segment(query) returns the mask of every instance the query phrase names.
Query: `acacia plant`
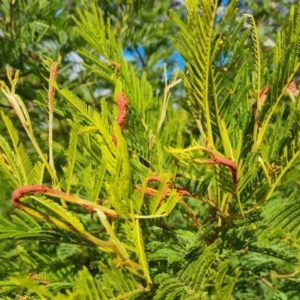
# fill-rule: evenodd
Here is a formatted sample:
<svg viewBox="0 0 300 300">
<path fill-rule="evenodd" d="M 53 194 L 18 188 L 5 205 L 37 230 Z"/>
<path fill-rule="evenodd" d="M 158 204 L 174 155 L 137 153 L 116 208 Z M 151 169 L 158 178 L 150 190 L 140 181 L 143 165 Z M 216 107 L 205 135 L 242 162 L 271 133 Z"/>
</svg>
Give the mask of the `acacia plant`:
<svg viewBox="0 0 300 300">
<path fill-rule="evenodd" d="M 10 117 L 2 111 L 1 117 L 10 139 L 0 136 L 0 172 L 11 188 L 14 214 L 0 219 L 0 238 L 6 245 L 0 259 L 0 293 L 3 298 L 52 299 L 299 299 L 300 270 L 299 257 L 300 212 L 297 177 L 300 149 L 300 109 L 295 78 L 299 69 L 300 39 L 300 5 L 291 8 L 289 16 L 278 35 L 271 62 L 260 50 L 256 25 L 252 15 L 238 15 L 237 0 L 231 1 L 222 20 L 216 21 L 217 0 L 186 0 L 187 20 L 183 21 L 175 12 L 169 11 L 179 33 L 172 42 L 185 60 L 186 71 L 175 70 L 170 79 L 165 73 L 165 89 L 160 92 L 148 82 L 146 72 L 139 77 L 134 68 L 124 57 L 122 45 L 112 32 L 110 22 L 93 2 L 75 15 L 76 32 L 90 46 L 76 50 L 84 60 L 84 67 L 109 84 L 114 92 L 114 104 L 101 98 L 100 109 L 88 104 L 58 82 L 61 59 L 41 58 L 45 69 L 49 72 L 47 93 L 43 93 L 43 100 L 34 101 L 44 112 L 44 125 L 48 130 L 47 135 L 37 136 L 27 107 L 16 91 L 20 72 L 7 68 L 7 82 L 1 81 L 1 89 L 22 128 L 17 131 Z M 67 122 L 69 131 L 67 149 L 55 140 L 53 128 L 55 118 Z M 182 106 L 172 102 L 172 87 L 184 85 L 185 95 Z M 20 139 L 20 132 L 27 134 L 28 140 Z M 198 130 L 191 130 L 193 122 Z"/>
</svg>

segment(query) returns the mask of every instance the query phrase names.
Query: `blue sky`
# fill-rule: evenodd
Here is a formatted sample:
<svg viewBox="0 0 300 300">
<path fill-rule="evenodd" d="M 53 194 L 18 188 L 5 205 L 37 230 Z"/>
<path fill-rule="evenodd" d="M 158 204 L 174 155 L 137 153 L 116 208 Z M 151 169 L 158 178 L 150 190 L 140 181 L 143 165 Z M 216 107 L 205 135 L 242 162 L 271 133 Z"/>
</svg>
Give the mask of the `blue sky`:
<svg viewBox="0 0 300 300">
<path fill-rule="evenodd" d="M 184 61 L 182 57 L 179 53 L 175 51 L 170 58 L 173 60 L 175 60 L 179 69 L 184 70 L 185 65 Z M 124 55 L 127 60 L 136 60 L 137 58 L 132 52 L 126 49 L 124 49 Z M 143 47 L 138 47 L 138 50 L 142 57 L 144 57 L 144 51 Z M 224 0 L 221 2 L 221 6 L 225 6 L 228 4 L 228 0 Z M 165 63 L 162 61 L 158 63 Z M 170 71 L 169 69 L 168 71 Z"/>
</svg>

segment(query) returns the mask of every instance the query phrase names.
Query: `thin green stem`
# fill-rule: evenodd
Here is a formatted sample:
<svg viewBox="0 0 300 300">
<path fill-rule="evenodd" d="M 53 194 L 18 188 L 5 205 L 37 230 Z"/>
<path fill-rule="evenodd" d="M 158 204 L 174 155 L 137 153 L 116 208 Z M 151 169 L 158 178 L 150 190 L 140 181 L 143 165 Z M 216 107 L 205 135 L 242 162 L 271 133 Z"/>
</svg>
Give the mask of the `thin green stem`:
<svg viewBox="0 0 300 300">
<path fill-rule="evenodd" d="M 293 72 L 289 77 L 287 81 L 287 83 L 282 90 L 281 93 L 276 100 L 276 102 L 272 105 L 271 110 L 266 118 L 263 123 L 262 127 L 261 127 L 256 140 L 252 147 L 252 152 L 256 152 L 261 144 L 265 134 L 265 132 L 268 126 L 272 116 L 273 116 L 279 103 L 287 88 L 290 82 L 295 75 L 295 72 Z M 298 70 L 300 66 L 300 62 L 298 63 L 297 63 L 294 69 L 294 70 Z"/>
<path fill-rule="evenodd" d="M 300 150 L 296 152 L 290 161 L 289 161 L 285 167 L 279 175 L 276 180 L 272 185 L 269 191 L 263 199 L 256 205 L 253 208 L 246 211 L 245 214 L 248 214 L 258 209 L 266 202 L 267 202 L 280 182 L 282 178 L 288 170 L 290 170 L 291 167 L 300 154 Z"/>
<path fill-rule="evenodd" d="M 170 96 L 169 92 L 171 88 L 178 84 L 183 80 L 181 79 L 177 79 L 179 80 L 174 81 L 169 84 L 165 86 L 164 91 L 163 105 L 162 106 L 161 114 L 157 129 L 157 131 L 158 133 L 165 119 L 166 115 L 167 107 Z"/>
<path fill-rule="evenodd" d="M 222 139 L 221 121 L 219 113 L 218 104 L 217 99 L 216 90 L 213 73 L 212 65 L 210 63 L 210 71 L 212 88 L 214 101 L 214 106 L 216 119 L 219 132 L 221 139 Z M 216 166 L 216 174 L 215 178 L 217 193 L 217 201 L 218 209 L 220 209 L 221 205 L 221 190 L 219 184 L 218 185 L 219 179 L 219 168 L 220 167 Z M 221 221 L 220 217 L 219 220 L 220 221 Z"/>
<path fill-rule="evenodd" d="M 219 111 L 217 99 L 216 88 L 214 79 L 212 66 L 210 64 L 210 70 L 211 80 L 212 88 L 214 103 L 215 114 L 218 128 L 219 130 L 220 137 L 222 138 L 221 121 L 219 113 Z"/>
<path fill-rule="evenodd" d="M 268 171 L 261 157 L 259 155 L 258 160 L 260 164 L 267 179 L 269 186 L 270 188 L 272 184 L 271 183 L 271 179 L 269 175 Z"/>
<path fill-rule="evenodd" d="M 108 221 L 106 216 L 101 210 L 97 209 L 96 210 L 97 214 L 108 235 L 110 236 L 110 239 L 113 243 L 113 250 L 122 260 L 126 262 L 131 266 L 133 270 L 139 269 L 140 265 L 130 259 L 128 253 L 127 253 L 125 248 L 121 243 L 115 234 L 115 232 L 113 228 Z"/>
<path fill-rule="evenodd" d="M 56 173 L 52 169 L 49 163 L 44 154 L 41 150 L 38 144 L 35 139 L 29 114 L 27 109 L 21 98 L 15 93 L 15 89 L 18 79 L 19 75 L 19 71 L 16 72 L 14 78 L 12 78 L 12 73 L 9 67 L 7 67 L 7 76 L 9 80 L 11 85 L 11 89 L 9 89 L 5 83 L 1 81 L 1 89 L 8 99 L 9 102 L 14 110 L 22 125 L 32 143 L 40 158 L 43 162 L 49 173 L 53 181 L 54 185 L 58 186 L 58 179 Z"/>
<path fill-rule="evenodd" d="M 238 189 L 238 185 L 235 185 L 235 192 L 239 208 L 240 212 L 243 218 L 245 214 L 245 213 L 243 209 L 242 203 L 241 202 L 239 193 Z"/>
</svg>

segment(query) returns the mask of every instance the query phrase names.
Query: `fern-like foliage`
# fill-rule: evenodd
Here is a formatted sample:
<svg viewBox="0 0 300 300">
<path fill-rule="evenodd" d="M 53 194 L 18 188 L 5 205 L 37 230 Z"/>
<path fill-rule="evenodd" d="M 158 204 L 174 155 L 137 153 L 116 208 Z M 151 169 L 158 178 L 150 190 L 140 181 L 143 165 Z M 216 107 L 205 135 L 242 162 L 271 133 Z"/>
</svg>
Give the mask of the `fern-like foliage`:
<svg viewBox="0 0 300 300">
<path fill-rule="evenodd" d="M 37 136 L 29 108 L 16 92 L 19 74 L 7 69 L 7 82 L 1 82 L 1 89 L 20 123 L 21 135 L 8 114 L 0 113 L 9 138 L 0 135 L 0 173 L 11 187 L 13 204 L 17 210 L 11 217 L 0 217 L 0 240 L 8 242 L 1 247 L 0 296 L 22 295 L 35 299 L 256 299 L 262 295 L 266 299 L 274 299 L 282 294 L 297 300 L 299 277 L 299 214 L 297 177 L 299 162 L 299 102 L 294 78 L 299 68 L 300 5 L 291 8 L 287 22 L 279 33 L 272 61 L 264 60 L 254 18 L 250 15 L 239 16 L 236 0 L 231 1 L 222 20 L 217 19 L 218 0 L 186 0 L 187 16 L 185 21 L 175 11 L 170 11 L 171 19 L 177 24 L 179 32 L 173 43 L 185 60 L 186 68 L 184 72 L 176 70 L 169 80 L 165 71 L 165 88 L 160 92 L 151 85 L 146 71 L 138 73 L 135 66 L 124 58 L 121 40 L 114 35 L 115 20 L 106 19 L 106 10 L 93 3 L 79 8 L 74 18 L 76 34 L 86 41 L 87 47 L 78 49 L 77 53 L 84 61 L 83 66 L 108 85 L 113 97 L 100 99 L 100 109 L 88 104 L 82 96 L 59 81 L 60 56 L 56 61 L 42 56 L 43 66 L 49 72 L 48 93 L 42 93 L 43 101 L 35 102 L 47 111 L 47 135 Z M 53 138 L 53 119 L 56 115 L 68 128 L 67 138 L 62 145 Z M 181 108 L 174 100 L 172 90 L 182 81 L 186 91 Z M 121 11 L 131 4 L 120 4 Z M 137 11 L 147 5 L 142 1 Z M 105 3 L 107 8 L 114 4 Z"/>
</svg>

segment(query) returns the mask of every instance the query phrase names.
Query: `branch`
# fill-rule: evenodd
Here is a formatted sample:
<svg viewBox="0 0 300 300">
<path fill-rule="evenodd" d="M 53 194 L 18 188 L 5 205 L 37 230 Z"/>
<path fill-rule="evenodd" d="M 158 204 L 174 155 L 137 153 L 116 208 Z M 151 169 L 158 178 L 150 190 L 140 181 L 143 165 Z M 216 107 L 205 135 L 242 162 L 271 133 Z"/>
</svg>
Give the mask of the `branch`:
<svg viewBox="0 0 300 300">
<path fill-rule="evenodd" d="M 217 155 L 212 149 L 205 147 L 200 147 L 204 150 L 208 152 L 212 155 L 213 158 L 214 159 L 203 162 L 203 164 L 214 164 L 223 165 L 229 168 L 232 175 L 233 181 L 235 185 L 238 183 L 237 172 L 237 164 L 233 161 L 227 158 Z"/>
<path fill-rule="evenodd" d="M 143 57 L 142 56 L 137 47 L 134 47 L 134 49 L 136 52 L 140 61 L 141 61 L 142 67 L 145 68 L 146 66 L 146 64 Z"/>
<path fill-rule="evenodd" d="M 113 210 L 102 206 L 90 201 L 79 198 L 80 197 L 73 196 L 64 192 L 53 189 L 46 186 L 38 185 L 29 185 L 27 186 L 22 186 L 14 190 L 12 194 L 12 199 L 13 205 L 17 208 L 22 210 L 22 207 L 20 203 L 20 198 L 21 198 L 29 194 L 41 194 L 57 198 L 63 199 L 70 202 L 75 203 L 88 210 L 89 211 L 96 212 L 97 209 L 102 211 L 106 214 L 111 217 L 117 218 L 118 214 Z"/>
</svg>

